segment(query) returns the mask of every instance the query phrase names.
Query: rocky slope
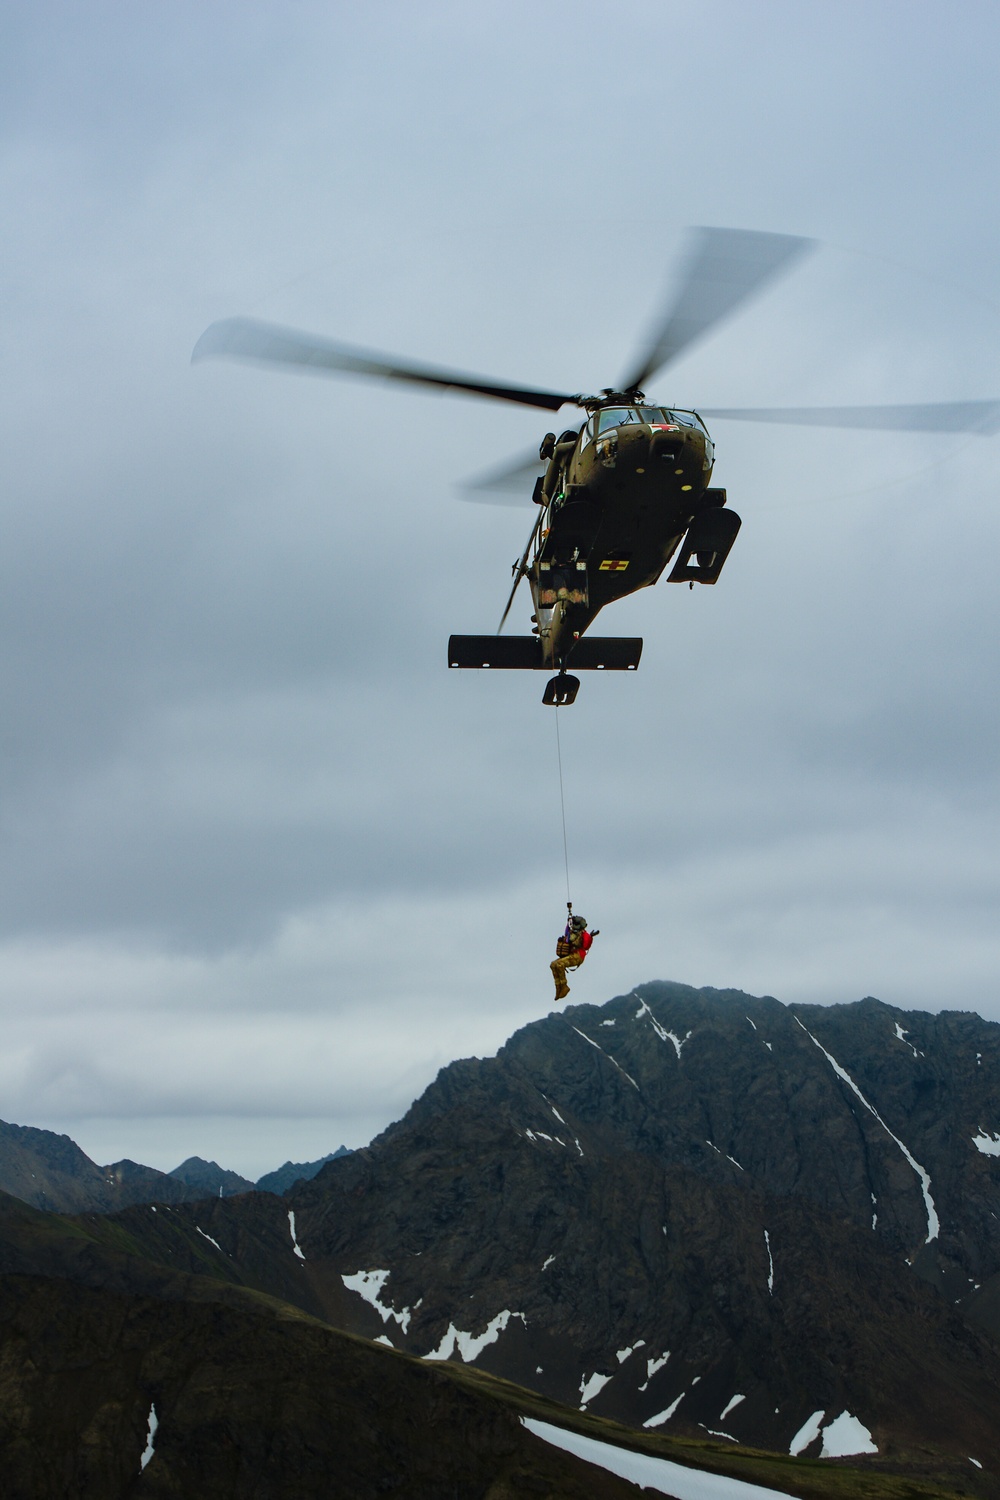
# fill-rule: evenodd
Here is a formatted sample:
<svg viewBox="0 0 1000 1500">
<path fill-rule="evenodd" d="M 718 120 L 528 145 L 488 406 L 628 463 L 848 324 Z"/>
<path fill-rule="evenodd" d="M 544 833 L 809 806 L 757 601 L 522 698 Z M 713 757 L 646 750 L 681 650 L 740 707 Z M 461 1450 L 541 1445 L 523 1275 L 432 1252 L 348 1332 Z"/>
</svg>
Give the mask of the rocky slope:
<svg viewBox="0 0 1000 1500">
<path fill-rule="evenodd" d="M 834 1008 L 785 1007 L 772 1000 L 653 984 L 600 1008 L 576 1007 L 518 1032 L 494 1061 L 456 1063 L 369 1152 L 330 1167 L 292 1194 L 304 1253 L 332 1260 L 354 1288 L 353 1326 L 381 1330 L 402 1347 L 446 1351 L 496 1328 L 496 1343 L 482 1346 L 479 1363 L 626 1421 L 726 1432 L 736 1440 L 787 1448 L 813 1412 L 854 1415 L 881 1450 L 950 1443 L 999 1468 L 1000 1369 L 995 1350 L 957 1309 L 1000 1265 L 1000 1161 L 976 1146 L 1000 1124 L 1000 1029 L 970 1016 L 899 1015 L 874 1001 Z M 386 1271 L 378 1290 L 353 1278 L 365 1270 Z"/>
<path fill-rule="evenodd" d="M 0 1492 L 14 1500 L 120 1500 L 123 1496 L 273 1500 L 370 1500 L 396 1496 L 403 1500 L 501 1500 L 546 1494 L 572 1500 L 631 1500 L 637 1489 L 532 1437 L 509 1398 L 333 1330 L 287 1307 L 198 1278 L 180 1276 L 95 1245 L 71 1227 L 0 1194 Z M 10 1269 L 18 1263 L 37 1264 L 35 1274 Z"/>
<path fill-rule="evenodd" d="M 991 1333 L 1000 1280 L 1000 1158 L 992 1151 L 1000 1125 L 1000 1028 L 971 1015 L 902 1013 L 872 1000 L 834 1008 L 784 1006 L 769 998 L 654 983 L 600 1007 L 572 1007 L 519 1031 L 493 1060 L 467 1060 L 447 1067 L 405 1117 L 365 1150 L 331 1163 L 281 1200 L 237 1198 L 158 1214 L 134 1208 L 113 1221 L 138 1247 L 166 1262 L 273 1291 L 343 1327 L 429 1358 L 464 1360 L 559 1399 L 649 1430 L 726 1436 L 733 1441 L 817 1454 L 848 1427 L 862 1447 L 866 1429 L 883 1462 L 977 1462 L 1000 1474 L 1000 1361 Z"/>
<path fill-rule="evenodd" d="M 988 1474 L 938 1463 L 908 1464 L 904 1474 L 783 1458 L 698 1438 L 695 1442 L 626 1430 L 590 1414 L 574 1412 L 461 1364 L 425 1363 L 333 1329 L 283 1303 L 201 1275 L 184 1274 L 123 1248 L 128 1235 L 109 1245 L 107 1219 L 72 1220 L 41 1212 L 0 1193 L 0 1492 L 14 1500 L 111 1500 L 145 1496 L 231 1500 L 362 1500 L 398 1496 L 402 1500 L 640 1500 L 638 1488 L 533 1436 L 522 1419 L 531 1418 L 684 1465 L 750 1481 L 805 1500 L 908 1500 L 995 1494 Z M 183 1238 L 182 1211 L 161 1207 L 129 1211 L 151 1221 L 179 1219 L 174 1235 Z M 214 1201 L 217 1211 L 233 1211 L 233 1200 Z M 257 1210 L 276 1199 L 246 1200 Z"/>
</svg>

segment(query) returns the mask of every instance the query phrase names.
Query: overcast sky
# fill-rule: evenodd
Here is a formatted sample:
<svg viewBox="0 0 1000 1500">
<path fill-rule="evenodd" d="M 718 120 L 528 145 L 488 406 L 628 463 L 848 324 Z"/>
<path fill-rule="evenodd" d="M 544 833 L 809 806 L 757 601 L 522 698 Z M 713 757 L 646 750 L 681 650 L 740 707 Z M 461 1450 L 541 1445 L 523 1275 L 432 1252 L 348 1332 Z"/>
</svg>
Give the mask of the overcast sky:
<svg viewBox="0 0 1000 1500">
<path fill-rule="evenodd" d="M 194 342 L 213 319 L 246 313 L 413 358 L 561 389 L 595 389 L 620 379 L 668 292 L 687 225 L 728 225 L 815 237 L 814 253 L 664 375 L 651 393 L 682 406 L 845 404 L 1000 398 L 998 6 L 913 0 L 639 0 L 621 9 L 578 0 L 341 4 L 3 2 L 0 57 L 3 232 L 0 884 L 0 1118 L 70 1133 L 100 1163 L 127 1156 L 167 1169 L 194 1152 L 251 1175 L 370 1139 L 454 1057 L 486 1053 L 552 1005 L 548 966 L 566 902 L 554 722 L 538 675 L 448 672 L 448 633 L 494 630 L 534 509 L 462 504 L 460 482 L 538 443 L 547 414 L 375 384 L 189 361 Z M 998 438 L 757 429 L 716 422 L 716 475 L 745 524 L 717 588 L 647 590 L 601 617 L 603 632 L 645 637 L 639 673 L 585 679 L 577 705 L 561 714 L 572 898 L 601 933 L 572 998 L 598 1003 L 656 977 L 836 1004 L 872 994 L 901 1007 L 974 1009 L 998 1021 Z M 511 626 L 528 632 L 526 591 Z"/>
</svg>

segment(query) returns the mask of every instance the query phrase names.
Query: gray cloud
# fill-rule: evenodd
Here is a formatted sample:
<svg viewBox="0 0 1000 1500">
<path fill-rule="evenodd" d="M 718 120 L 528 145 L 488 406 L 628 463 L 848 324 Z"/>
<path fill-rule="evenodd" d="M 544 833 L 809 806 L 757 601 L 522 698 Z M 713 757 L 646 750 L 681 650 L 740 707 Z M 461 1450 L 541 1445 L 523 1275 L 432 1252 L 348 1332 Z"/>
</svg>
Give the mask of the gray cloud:
<svg viewBox="0 0 1000 1500">
<path fill-rule="evenodd" d="M 981 186 L 997 137 L 990 70 L 1000 22 L 976 6 L 951 30 L 900 24 L 895 8 L 638 4 L 625 19 L 590 6 L 464 8 L 444 2 L 409 12 L 179 6 L 153 16 L 122 5 L 40 6 L 6 19 L 0 173 L 10 229 L 4 264 L 0 710 L 0 997 L 12 1041 L 0 1080 L 3 1117 L 72 1130 L 96 1156 L 137 1155 L 167 1166 L 194 1150 L 258 1170 L 366 1138 L 456 1053 L 487 1050 L 548 1005 L 548 951 L 564 897 L 553 716 L 540 706 L 541 678 L 445 671 L 447 634 L 494 629 L 531 515 L 456 503 L 458 482 L 532 446 L 546 425 L 530 413 L 366 385 L 188 362 L 194 341 L 213 318 L 250 313 L 408 356 L 565 388 L 601 387 L 623 371 L 666 287 L 683 226 L 712 222 L 810 234 L 824 243 L 805 265 L 669 372 L 664 399 L 708 406 L 995 398 L 997 209 Z M 997 441 L 750 429 L 719 422 L 717 475 L 746 524 L 717 589 L 647 591 L 608 614 L 605 629 L 647 640 L 638 675 L 590 682 L 562 724 L 574 897 L 603 930 L 579 991 L 598 1000 L 655 976 L 831 1001 L 873 992 L 901 1004 L 974 1006 L 997 1015 Z"/>
</svg>

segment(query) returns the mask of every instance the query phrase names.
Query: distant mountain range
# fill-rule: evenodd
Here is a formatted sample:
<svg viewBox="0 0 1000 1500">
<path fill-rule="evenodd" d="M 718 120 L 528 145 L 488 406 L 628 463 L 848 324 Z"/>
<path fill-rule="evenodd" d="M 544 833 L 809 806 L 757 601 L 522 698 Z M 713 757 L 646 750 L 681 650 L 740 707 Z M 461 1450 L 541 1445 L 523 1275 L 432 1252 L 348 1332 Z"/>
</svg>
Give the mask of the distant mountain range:
<svg viewBox="0 0 1000 1500">
<path fill-rule="evenodd" d="M 311 1180 L 327 1162 L 349 1155 L 350 1151 L 342 1144 L 337 1150 L 313 1162 L 307 1163 L 293 1163 L 289 1161 L 279 1168 L 259 1178 L 255 1186 L 257 1191 L 264 1191 L 280 1195 L 286 1192 L 299 1180 Z"/>
<path fill-rule="evenodd" d="M 69 1137 L 46 1130 L 0 1122 L 0 1189 L 40 1209 L 68 1213 L 92 1211 L 107 1213 L 136 1203 L 173 1203 L 259 1191 L 281 1194 L 297 1180 L 312 1178 L 327 1162 L 350 1153 L 344 1146 L 312 1163 L 286 1164 L 255 1182 L 194 1155 L 168 1174 L 125 1160 L 103 1167 L 96 1165 Z"/>
<path fill-rule="evenodd" d="M 558 1422 L 615 1422 L 651 1441 L 681 1441 L 722 1468 L 760 1447 L 786 1455 L 779 1488 L 800 1495 L 826 1493 L 822 1474 L 847 1461 L 872 1478 L 840 1494 L 1000 1494 L 1000 1027 L 971 1014 L 903 1012 L 872 999 L 836 1007 L 784 1005 L 770 998 L 656 982 L 600 1006 L 574 1006 L 521 1029 L 494 1058 L 451 1063 L 405 1116 L 366 1148 L 329 1161 L 279 1199 L 264 1192 L 132 1206 L 82 1222 L 90 1248 L 75 1247 L 76 1267 L 115 1253 L 145 1278 L 171 1275 L 223 1298 L 263 1292 L 333 1327 L 420 1357 L 433 1371 L 446 1361 L 502 1377 L 562 1405 Z"/>
</svg>

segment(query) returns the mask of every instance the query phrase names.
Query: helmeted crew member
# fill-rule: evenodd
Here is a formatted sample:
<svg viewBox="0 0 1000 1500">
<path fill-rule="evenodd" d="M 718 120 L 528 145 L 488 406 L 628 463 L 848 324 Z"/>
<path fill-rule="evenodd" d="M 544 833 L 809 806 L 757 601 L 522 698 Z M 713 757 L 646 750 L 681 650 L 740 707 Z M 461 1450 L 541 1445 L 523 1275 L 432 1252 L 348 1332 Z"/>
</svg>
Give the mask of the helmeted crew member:
<svg viewBox="0 0 1000 1500">
<path fill-rule="evenodd" d="M 557 941 L 557 956 L 550 965 L 555 983 L 555 1000 L 562 1000 L 571 992 L 566 977 L 566 970 L 578 968 L 584 961 L 594 938 L 599 932 L 598 928 L 592 933 L 587 930 L 587 921 L 583 916 L 573 916 L 571 903 L 567 903 L 568 921 L 562 938 Z"/>
</svg>

